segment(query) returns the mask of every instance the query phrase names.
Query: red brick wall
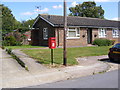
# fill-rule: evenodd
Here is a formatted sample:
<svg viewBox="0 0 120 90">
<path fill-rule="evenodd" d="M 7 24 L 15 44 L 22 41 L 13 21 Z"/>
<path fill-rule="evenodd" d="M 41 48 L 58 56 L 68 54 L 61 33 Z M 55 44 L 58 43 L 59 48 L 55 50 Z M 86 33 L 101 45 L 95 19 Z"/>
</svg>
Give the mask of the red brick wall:
<svg viewBox="0 0 120 90">
<path fill-rule="evenodd" d="M 67 46 L 82 46 L 87 45 L 87 32 L 85 28 L 81 28 L 80 31 L 80 38 L 78 39 L 67 39 Z M 63 28 L 57 28 L 55 29 L 56 31 L 56 36 L 57 42 L 56 40 L 57 43 L 57 47 L 58 45 L 58 36 L 59 36 L 59 46 L 63 46 Z M 83 39 L 82 35 L 86 35 L 85 36 Z M 59 35 L 58 34 L 57 36 L 58 32 L 59 30 Z"/>
<path fill-rule="evenodd" d="M 93 29 L 92 30 L 92 41 L 93 41 L 97 38 L 99 38 L 98 31 L 98 30 L 99 29 L 95 28 Z"/>
<path fill-rule="evenodd" d="M 87 28 L 80 28 L 80 38 L 78 39 L 67 39 L 67 46 L 86 46 L 87 44 Z M 55 36 L 56 34 L 56 38 L 57 42 L 56 40 L 57 46 L 63 46 L 63 28 L 56 28 L 55 31 L 56 29 Z M 112 29 L 107 29 L 107 33 L 106 31 L 107 35 L 106 38 L 112 40 L 116 40 L 116 42 L 118 42 L 118 38 L 113 38 L 112 33 Z M 98 32 L 98 28 L 93 28 L 92 31 L 92 41 L 93 41 L 97 38 L 99 38 Z M 59 45 L 58 42 L 58 35 L 59 37 Z M 85 37 L 84 38 L 81 36 L 85 35 Z M 59 36 L 58 34 L 59 31 Z"/>
<path fill-rule="evenodd" d="M 118 38 L 114 38 L 112 34 L 112 29 L 108 28 L 107 27 L 106 35 L 107 33 L 106 39 L 115 40 L 115 44 L 116 43 L 118 42 Z"/>
</svg>

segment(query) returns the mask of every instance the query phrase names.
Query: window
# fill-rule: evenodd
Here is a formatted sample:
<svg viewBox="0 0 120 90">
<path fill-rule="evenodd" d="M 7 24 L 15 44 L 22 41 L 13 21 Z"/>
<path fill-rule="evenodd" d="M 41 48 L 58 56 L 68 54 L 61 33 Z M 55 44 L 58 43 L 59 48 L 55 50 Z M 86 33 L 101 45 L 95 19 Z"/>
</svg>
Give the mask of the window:
<svg viewBox="0 0 120 90">
<path fill-rule="evenodd" d="M 118 38 L 119 36 L 119 32 L 117 28 L 115 28 L 112 30 L 113 38 Z"/>
<path fill-rule="evenodd" d="M 48 39 L 48 29 L 47 28 L 43 28 L 43 39 L 46 40 Z"/>
<path fill-rule="evenodd" d="M 70 38 L 80 38 L 80 28 L 69 28 L 67 33 L 67 37 Z"/>
<path fill-rule="evenodd" d="M 99 30 L 99 38 L 105 38 L 106 36 L 106 29 L 102 28 L 100 29 Z"/>
</svg>

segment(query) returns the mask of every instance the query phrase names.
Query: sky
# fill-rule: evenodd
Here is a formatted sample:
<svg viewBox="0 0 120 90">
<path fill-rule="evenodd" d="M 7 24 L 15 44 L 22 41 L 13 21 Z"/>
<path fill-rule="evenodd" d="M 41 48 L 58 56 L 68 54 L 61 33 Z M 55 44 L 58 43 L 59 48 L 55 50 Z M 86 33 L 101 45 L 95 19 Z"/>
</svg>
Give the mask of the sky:
<svg viewBox="0 0 120 90">
<path fill-rule="evenodd" d="M 12 13 L 18 21 L 20 21 L 32 19 L 36 18 L 38 14 L 44 14 L 46 13 L 52 15 L 63 15 L 63 2 L 59 0 L 60 1 L 56 0 L 55 1 L 49 0 L 44 0 L 38 1 L 40 0 L 33 0 L 35 1 L 31 0 L 5 0 L 1 2 L 3 4 L 12 10 Z M 100 4 L 105 11 L 104 17 L 107 19 L 112 20 L 118 20 L 118 0 L 93 0 L 96 2 L 97 6 L 100 6 Z M 87 0 L 70 0 L 68 1 L 67 2 L 67 14 L 69 14 L 70 13 L 69 8 L 70 7 L 74 7 L 75 5 L 83 3 L 83 2 Z M 90 1 L 92 0 L 88 0 Z"/>
</svg>

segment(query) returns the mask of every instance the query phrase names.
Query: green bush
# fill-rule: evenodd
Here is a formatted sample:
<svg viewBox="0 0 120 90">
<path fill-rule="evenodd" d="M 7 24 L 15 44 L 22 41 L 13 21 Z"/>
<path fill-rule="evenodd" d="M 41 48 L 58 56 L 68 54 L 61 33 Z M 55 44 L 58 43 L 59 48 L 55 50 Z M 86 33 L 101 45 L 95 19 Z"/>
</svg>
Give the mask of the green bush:
<svg viewBox="0 0 120 90">
<path fill-rule="evenodd" d="M 13 36 L 6 36 L 3 42 L 2 43 L 3 46 L 18 46 L 22 45 L 21 42 L 17 41 L 15 37 Z"/>
<path fill-rule="evenodd" d="M 12 36 L 6 36 L 4 41 L 3 42 L 4 45 L 7 46 L 15 46 L 16 44 L 16 39 Z"/>
<path fill-rule="evenodd" d="M 113 41 L 112 40 L 104 39 L 96 39 L 93 41 L 93 45 L 104 46 L 109 46 L 113 44 Z"/>
</svg>

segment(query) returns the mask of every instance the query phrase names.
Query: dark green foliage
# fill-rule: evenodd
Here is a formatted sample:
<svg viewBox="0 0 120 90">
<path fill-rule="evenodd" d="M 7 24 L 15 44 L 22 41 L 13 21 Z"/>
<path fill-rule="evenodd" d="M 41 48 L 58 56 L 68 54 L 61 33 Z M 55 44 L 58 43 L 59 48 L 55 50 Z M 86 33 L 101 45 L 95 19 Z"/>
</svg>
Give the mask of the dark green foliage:
<svg viewBox="0 0 120 90">
<path fill-rule="evenodd" d="M 20 22 L 17 21 L 13 15 L 11 10 L 7 7 L 3 5 L 1 5 L 0 6 L 2 6 L 2 28 L 3 32 L 1 33 L 5 34 L 11 32 L 19 27 L 20 23 Z"/>
<path fill-rule="evenodd" d="M 15 46 L 16 42 L 16 39 L 12 36 L 6 36 L 4 41 L 3 42 L 3 46 Z"/>
<path fill-rule="evenodd" d="M 29 31 L 32 26 L 33 22 L 34 24 L 34 19 L 26 21 L 22 21 L 22 22 L 17 21 L 13 15 L 11 10 L 7 7 L 2 4 L 0 4 L 0 8 L 2 12 L 0 12 L 0 25 L 3 27 L 0 27 L 0 32 L 2 32 L 1 35 L 2 33 L 1 41 L 2 39 L 1 43 L 2 41 L 2 45 L 8 46 L 12 45 L 13 46 L 17 45 L 21 45 L 21 43 L 24 39 L 20 37 L 18 38 L 22 40 L 20 40 L 19 40 L 14 36 L 16 38 L 10 37 L 10 38 L 6 36 L 10 33 L 14 33 L 13 32 L 17 31 L 23 34 L 24 33 L 27 31 Z M 11 39 L 13 40 L 8 40 Z"/>
<path fill-rule="evenodd" d="M 12 50 L 11 48 L 7 49 L 6 48 L 6 52 L 9 54 L 11 54 Z"/>
<path fill-rule="evenodd" d="M 20 43 L 16 41 L 16 39 L 12 36 L 7 36 L 8 33 L 12 32 L 20 26 L 20 22 L 16 20 L 12 13 L 12 12 L 9 8 L 5 6 L 0 4 L 0 5 L 2 8 L 2 45 L 8 46 L 12 45 L 13 46 L 20 44 Z"/>
<path fill-rule="evenodd" d="M 93 41 L 93 45 L 104 46 L 109 46 L 113 44 L 113 41 L 112 40 L 104 39 L 96 39 Z"/>
<path fill-rule="evenodd" d="M 22 45 L 21 42 L 17 41 L 15 37 L 13 36 L 6 36 L 4 39 L 4 41 L 2 43 L 3 46 L 18 46 Z"/>
<path fill-rule="evenodd" d="M 21 22 L 17 21 L 13 15 L 11 10 L 7 7 L 2 4 L 0 4 L 0 7 L 2 7 L 2 21 L 1 19 L 2 23 L 2 32 L 3 36 L 4 36 L 9 33 L 12 32 L 13 32 L 13 30 L 19 29 L 21 33 L 22 32 L 23 33 L 31 29 L 29 28 L 32 27 L 33 24 L 35 20 L 36 19 L 32 19 L 27 21 L 23 21 Z"/>
<path fill-rule="evenodd" d="M 101 6 L 96 6 L 96 3 L 93 1 L 87 1 L 89 2 L 84 2 L 81 4 L 76 5 L 75 7 L 71 7 L 69 8 L 70 12 L 69 16 L 77 16 L 86 17 L 99 18 L 103 19 L 104 17 L 104 11 Z"/>
<path fill-rule="evenodd" d="M 31 19 L 33 20 L 23 21 L 21 22 L 21 26 L 19 28 L 19 32 L 24 33 L 27 31 L 29 31 L 33 24 L 35 20 L 36 19 Z"/>
</svg>

